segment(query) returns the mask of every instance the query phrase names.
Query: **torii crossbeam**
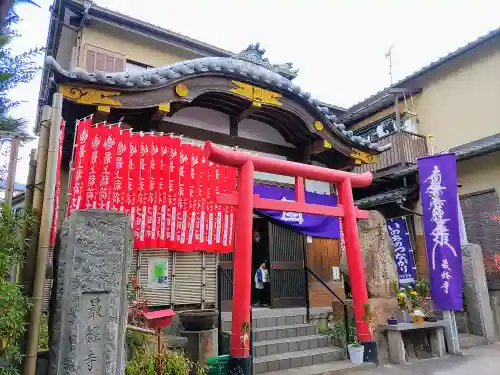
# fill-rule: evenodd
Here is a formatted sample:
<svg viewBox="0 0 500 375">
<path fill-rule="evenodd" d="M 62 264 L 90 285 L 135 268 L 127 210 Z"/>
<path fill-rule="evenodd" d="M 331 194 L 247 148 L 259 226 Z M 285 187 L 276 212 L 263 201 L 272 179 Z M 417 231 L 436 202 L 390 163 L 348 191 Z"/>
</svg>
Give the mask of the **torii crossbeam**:
<svg viewBox="0 0 500 375">
<path fill-rule="evenodd" d="M 373 338 L 368 326 L 363 319 L 364 307 L 368 300 L 363 262 L 357 228 L 357 219 L 368 218 L 368 213 L 357 208 L 353 202 L 352 187 L 363 187 L 371 185 L 373 175 L 369 172 L 358 174 L 288 161 L 273 159 L 218 147 L 207 141 L 203 151 L 210 161 L 238 168 L 238 191 L 231 194 L 222 194 L 217 197 L 217 203 L 236 206 L 235 225 L 234 273 L 233 288 L 232 327 L 229 372 L 244 375 L 250 375 L 251 359 L 249 352 L 249 344 L 251 297 L 251 287 L 252 231 L 253 209 L 282 211 L 341 217 L 342 221 L 354 308 L 358 340 L 364 343 L 372 342 Z M 295 177 L 295 202 L 265 199 L 253 194 L 254 172 L 256 171 Z M 339 205 L 334 207 L 305 203 L 304 179 L 320 181 L 337 184 L 339 197 Z"/>
</svg>

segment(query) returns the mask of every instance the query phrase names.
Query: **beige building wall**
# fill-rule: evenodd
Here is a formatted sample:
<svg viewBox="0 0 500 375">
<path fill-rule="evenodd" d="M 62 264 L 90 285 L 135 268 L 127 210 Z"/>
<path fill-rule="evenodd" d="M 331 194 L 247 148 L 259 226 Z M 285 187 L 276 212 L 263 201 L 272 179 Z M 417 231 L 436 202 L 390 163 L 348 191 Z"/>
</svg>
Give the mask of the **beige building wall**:
<svg viewBox="0 0 500 375">
<path fill-rule="evenodd" d="M 113 52 L 123 54 L 128 59 L 155 67 L 158 67 L 185 60 L 201 57 L 201 55 L 167 43 L 151 39 L 140 35 L 115 28 L 96 22 L 94 22 L 91 27 L 86 27 L 83 32 L 79 50 L 81 51 L 78 58 L 79 66 L 83 66 L 83 47 L 85 43 Z"/>
<path fill-rule="evenodd" d="M 488 44 L 457 59 L 453 62 L 427 75 L 426 80 L 423 84 L 423 91 L 416 101 L 416 108 L 419 118 L 418 131 L 424 135 L 433 135 L 435 152 L 441 151 L 483 138 L 500 132 L 500 37 Z"/>
<path fill-rule="evenodd" d="M 459 190 L 459 194 L 466 194 L 491 189 L 496 189 L 497 193 L 500 193 L 500 151 L 480 157 L 460 162 L 457 165 L 458 181 L 463 185 Z"/>
</svg>

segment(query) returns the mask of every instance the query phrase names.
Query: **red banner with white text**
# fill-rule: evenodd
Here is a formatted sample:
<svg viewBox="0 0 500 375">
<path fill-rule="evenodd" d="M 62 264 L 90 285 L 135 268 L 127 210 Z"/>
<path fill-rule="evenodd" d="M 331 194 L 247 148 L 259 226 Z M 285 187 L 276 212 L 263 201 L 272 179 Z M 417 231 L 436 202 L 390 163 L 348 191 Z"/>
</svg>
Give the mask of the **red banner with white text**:
<svg viewBox="0 0 500 375">
<path fill-rule="evenodd" d="M 134 233 L 134 247 L 138 249 L 155 249 L 162 248 L 181 251 L 231 252 L 233 247 L 234 208 L 216 203 L 217 194 L 230 193 L 236 190 L 236 169 L 209 162 L 204 155 L 200 147 L 189 144 L 183 144 L 179 138 L 151 133 L 133 133 L 129 130 L 120 129 L 119 125 L 108 125 L 104 123 L 91 126 L 92 118 L 78 121 L 67 214 L 76 209 L 95 208 L 118 211 L 129 212 Z"/>
<path fill-rule="evenodd" d="M 58 224 L 59 217 L 60 197 L 60 168 L 62 157 L 62 149 L 64 140 L 65 122 L 61 120 L 60 127 L 60 135 L 58 153 L 58 159 L 57 163 L 58 167 L 56 173 L 56 184 L 54 193 L 53 210 L 53 214 L 51 226 L 50 237 L 50 242 L 51 246 L 55 246 L 55 242 Z"/>
</svg>

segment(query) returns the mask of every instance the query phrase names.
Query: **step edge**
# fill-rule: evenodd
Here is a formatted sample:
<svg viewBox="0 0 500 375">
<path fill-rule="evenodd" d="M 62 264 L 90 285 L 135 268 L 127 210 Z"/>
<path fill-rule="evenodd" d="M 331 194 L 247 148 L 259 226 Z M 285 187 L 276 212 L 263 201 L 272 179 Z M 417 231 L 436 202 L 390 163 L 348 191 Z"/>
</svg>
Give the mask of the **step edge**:
<svg viewBox="0 0 500 375">
<path fill-rule="evenodd" d="M 253 358 L 253 363 L 258 363 L 290 358 L 303 357 L 310 355 L 327 354 L 331 352 L 340 353 L 342 354 L 343 350 L 337 347 L 325 347 L 323 348 L 309 349 L 307 350 L 291 352 L 276 354 L 266 356 L 256 357 Z M 287 358 L 275 358 L 275 357 L 283 356 Z M 320 353 L 316 352 L 320 350 Z"/>
<path fill-rule="evenodd" d="M 277 339 L 262 341 L 257 341 L 253 343 L 255 348 L 255 346 L 260 346 L 274 344 L 278 344 L 284 342 L 290 342 L 306 340 L 317 339 L 328 337 L 325 335 L 317 334 L 315 335 L 298 336 L 281 339 Z"/>
<path fill-rule="evenodd" d="M 366 362 L 362 364 L 353 364 L 348 361 L 350 360 L 341 360 L 329 363 L 325 363 L 321 365 L 313 365 L 305 366 L 283 370 L 260 373 L 263 375 L 296 375 L 296 370 L 309 369 L 302 372 L 308 375 L 342 375 L 353 372 L 362 371 L 368 370 L 376 368 L 376 364 L 372 363 Z M 311 371 L 310 369 L 317 366 L 342 363 L 342 362 L 348 365 L 350 365 L 343 368 L 322 369 L 318 369 L 318 371 Z"/>
</svg>

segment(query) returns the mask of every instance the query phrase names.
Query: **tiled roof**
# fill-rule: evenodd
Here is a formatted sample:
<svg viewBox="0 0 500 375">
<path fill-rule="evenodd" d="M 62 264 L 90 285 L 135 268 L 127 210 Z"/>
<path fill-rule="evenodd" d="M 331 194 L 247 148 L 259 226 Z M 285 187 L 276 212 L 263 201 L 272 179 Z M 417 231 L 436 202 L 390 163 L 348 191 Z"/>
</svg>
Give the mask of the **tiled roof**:
<svg viewBox="0 0 500 375">
<path fill-rule="evenodd" d="M 406 187 L 400 188 L 377 194 L 357 200 L 355 203 L 359 208 L 366 208 L 384 204 L 389 203 L 395 202 L 399 200 L 404 200 L 408 196 L 417 191 L 419 189 L 414 186 L 412 187 Z"/>
<path fill-rule="evenodd" d="M 376 143 L 372 143 L 358 136 L 354 135 L 352 131 L 346 130 L 344 124 L 337 122 L 337 117 L 332 110 L 316 99 L 312 98 L 311 94 L 292 82 L 297 72 L 292 68 L 292 64 L 286 64 L 272 65 L 263 55 L 266 51 L 258 44 L 250 45 L 247 49 L 236 55 L 229 57 L 206 57 L 174 63 L 163 67 L 150 69 L 146 71 L 134 73 L 123 72 L 115 73 L 100 72 L 90 73 L 80 68 L 74 70 L 70 72 L 65 70 L 50 55 L 45 63 L 58 74 L 68 80 L 92 83 L 118 88 L 129 89 L 138 89 L 160 87 L 182 77 L 196 76 L 206 73 L 231 75 L 237 78 L 246 80 L 288 95 L 294 95 L 305 102 L 320 114 L 330 128 L 341 137 L 345 139 L 355 147 L 363 148 L 378 152 L 386 151 L 391 145 L 380 146 Z"/>
<path fill-rule="evenodd" d="M 479 47 L 494 38 L 500 35 L 500 28 L 497 28 L 471 42 L 436 60 L 407 76 L 391 86 L 385 88 L 365 99 L 348 108 L 346 115 L 347 117 L 350 113 L 354 112 L 367 105 L 390 92 L 391 88 L 403 87 L 411 81 L 431 71 L 436 69 L 458 57 Z"/>
</svg>

